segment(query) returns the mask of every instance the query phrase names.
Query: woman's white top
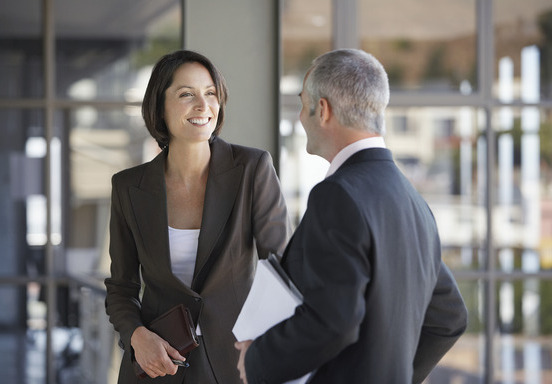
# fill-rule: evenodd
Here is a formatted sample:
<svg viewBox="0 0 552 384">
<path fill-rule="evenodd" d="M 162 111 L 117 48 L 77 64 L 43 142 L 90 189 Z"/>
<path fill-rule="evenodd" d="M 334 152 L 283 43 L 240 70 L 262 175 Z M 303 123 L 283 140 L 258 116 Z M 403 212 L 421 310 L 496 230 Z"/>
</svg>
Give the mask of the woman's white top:
<svg viewBox="0 0 552 384">
<path fill-rule="evenodd" d="M 198 229 L 176 229 L 169 226 L 169 241 L 172 273 L 190 288 L 191 286 L 197 255 L 198 241 L 200 230 Z M 201 332 L 198 324 L 196 328 L 196 332 L 199 336 Z"/>
<path fill-rule="evenodd" d="M 200 229 L 176 229 L 169 226 L 169 239 L 172 273 L 190 288 L 191 286 L 197 255 L 198 241 Z"/>
</svg>

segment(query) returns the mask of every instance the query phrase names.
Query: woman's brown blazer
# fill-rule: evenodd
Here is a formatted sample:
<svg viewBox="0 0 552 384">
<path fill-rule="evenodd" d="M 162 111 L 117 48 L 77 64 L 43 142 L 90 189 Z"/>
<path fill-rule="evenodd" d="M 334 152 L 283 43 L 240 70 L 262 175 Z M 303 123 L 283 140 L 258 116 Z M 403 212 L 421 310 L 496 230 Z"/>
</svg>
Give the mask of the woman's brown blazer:
<svg viewBox="0 0 552 384">
<path fill-rule="evenodd" d="M 177 304 L 183 303 L 191 310 L 194 322 L 199 322 L 202 332 L 204 345 L 218 383 L 239 383 L 239 376 L 236 368 L 238 355 L 233 345 L 235 340 L 231 330 L 252 283 L 257 257 L 264 258 L 270 252 L 282 254 L 290 234 L 290 227 L 284 199 L 270 156 L 266 151 L 229 144 L 218 137 L 211 141 L 211 157 L 194 276 L 191 288 L 183 284 L 171 271 L 164 169 L 168 150 L 163 150 L 153 161 L 116 173 L 112 179 L 112 203 L 110 225 L 111 276 L 104 281 L 107 287 L 106 308 L 110 320 L 120 335 L 120 344 L 124 349 L 124 356 L 121 364 L 120 383 L 137 383 L 131 364 L 132 349 L 130 343 L 131 334 L 139 326 L 148 324 L 151 320 Z M 181 383 L 184 369 L 180 367 L 177 375 L 156 379 L 152 382 L 167 383 Z"/>
</svg>

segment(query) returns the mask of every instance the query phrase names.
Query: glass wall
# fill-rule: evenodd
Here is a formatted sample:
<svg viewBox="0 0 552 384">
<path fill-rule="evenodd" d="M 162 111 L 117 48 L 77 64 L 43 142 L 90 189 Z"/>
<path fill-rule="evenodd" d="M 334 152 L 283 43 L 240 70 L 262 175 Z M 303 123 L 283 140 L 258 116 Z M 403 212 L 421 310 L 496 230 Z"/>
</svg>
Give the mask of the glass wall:
<svg viewBox="0 0 552 384">
<path fill-rule="evenodd" d="M 462 0 L 394 0 L 383 3 L 372 0 L 335 1 L 328 5 L 332 48 L 342 30 L 350 31 L 352 22 L 357 34 L 346 47 L 361 48 L 375 55 L 389 72 L 392 99 L 386 115 L 386 143 L 403 172 L 429 203 L 437 220 L 442 242 L 443 258 L 455 275 L 469 310 L 469 329 L 427 379 L 425 383 L 552 383 L 552 361 L 550 319 L 552 304 L 552 199 L 551 149 L 552 71 L 552 5 L 550 1 Z M 281 178 L 290 207 L 297 223 L 303 214 L 310 189 L 324 177 L 329 163 L 305 152 L 306 137 L 298 118 L 300 107 L 297 88 L 282 88 L 281 155 Z M 319 10 L 315 0 L 287 0 L 282 19 L 284 68 L 293 63 L 299 85 L 310 63 L 292 49 L 302 37 L 294 33 L 289 21 L 309 15 L 300 9 Z M 339 6 L 354 7 L 357 20 L 341 19 L 334 14 Z"/>
<path fill-rule="evenodd" d="M 0 138 L 1 209 L 0 228 L 0 301 L 3 307 L 0 317 L 0 354 L 6 358 L 0 361 L 4 381 L 12 383 L 107 383 L 119 367 L 110 367 L 119 350 L 113 343 L 115 333 L 105 317 L 103 280 L 109 269 L 107 245 L 111 175 L 119 170 L 149 160 L 156 152 L 141 118 L 140 105 L 152 66 L 161 54 L 181 47 L 181 0 L 142 1 L 102 0 L 94 2 L 60 0 L 26 1 L 0 3 Z"/>
<path fill-rule="evenodd" d="M 380 60 L 387 70 L 392 91 L 460 92 L 467 95 L 477 89 L 477 61 L 476 0 L 455 0 L 449 1 L 427 0 L 422 3 L 410 0 L 392 0 L 378 5 L 372 0 L 358 0 L 360 48 L 370 52 Z"/>
<path fill-rule="evenodd" d="M 493 0 L 494 9 L 492 22 L 494 33 L 494 45 L 495 55 L 494 59 L 495 79 L 494 96 L 501 101 L 508 103 L 514 100 L 521 100 L 525 102 L 535 102 L 552 99 L 552 6 L 548 0 L 528 0 L 523 2 L 499 0 Z M 511 79 L 509 83 L 505 78 Z"/>
<path fill-rule="evenodd" d="M 551 109 L 531 107 L 520 108 L 502 107 L 494 111 L 494 124 L 496 140 L 496 204 L 493 214 L 493 220 L 496 228 L 493 238 L 496 250 L 494 255 L 497 268 L 503 275 L 515 274 L 518 278 L 498 281 L 496 285 L 498 304 L 497 326 L 500 332 L 498 341 L 500 353 L 497 364 L 497 375 L 510 380 L 524 378 L 528 382 L 546 382 L 552 380 L 552 325 L 550 316 L 552 305 L 552 281 L 549 277 L 552 270 L 552 173 L 551 168 L 552 118 Z"/>
<path fill-rule="evenodd" d="M 306 137 L 298 118 L 300 106 L 298 94 L 301 92 L 304 73 L 314 58 L 332 48 L 332 0 L 294 0 L 292 1 L 283 1 L 281 20 L 282 58 L 282 75 L 280 81 L 280 89 L 282 101 L 280 128 L 280 175 L 282 187 L 286 195 L 286 201 L 293 220 L 298 223 L 306 205 L 306 199 L 311 188 L 325 173 L 325 162 L 319 158 L 308 155 L 305 151 Z"/>
<path fill-rule="evenodd" d="M 36 98 L 44 96 L 44 57 L 43 46 L 40 38 L 43 30 L 42 17 L 43 8 L 41 2 L 30 0 L 22 0 L 14 4 L 3 2 L 0 6 L 0 82 L 0 98 Z"/>
<path fill-rule="evenodd" d="M 552 97 L 552 4 L 546 1 L 530 0 L 522 4 L 514 1 L 494 1 L 493 27 L 495 55 L 494 59 L 495 75 L 493 97 L 503 105 L 492 110 L 492 122 L 495 139 L 495 205 L 493 211 L 493 242 L 495 250 L 493 263 L 505 278 L 496 282 L 497 310 L 497 330 L 496 377 L 506 382 L 544 383 L 552 381 L 552 332 L 550 320 L 552 301 L 551 290 L 552 218 L 552 175 L 551 170 L 552 116 L 550 108 L 539 108 L 539 104 L 549 104 Z M 523 107 L 514 107 L 510 105 L 519 103 Z"/>
</svg>

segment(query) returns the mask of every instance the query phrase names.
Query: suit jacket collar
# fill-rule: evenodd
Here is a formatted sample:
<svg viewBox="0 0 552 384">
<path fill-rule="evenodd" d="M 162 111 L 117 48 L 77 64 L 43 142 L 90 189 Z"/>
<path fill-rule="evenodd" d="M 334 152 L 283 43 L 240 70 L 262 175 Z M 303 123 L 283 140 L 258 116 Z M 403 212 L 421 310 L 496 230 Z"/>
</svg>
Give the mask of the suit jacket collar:
<svg viewBox="0 0 552 384">
<path fill-rule="evenodd" d="M 208 271 L 204 270 L 211 257 L 218 257 L 218 252 L 213 253 L 214 247 L 222 236 L 226 224 L 230 216 L 239 188 L 243 172 L 243 165 L 235 165 L 231 145 L 219 138 L 215 138 L 211 143 L 211 156 L 205 196 L 201 228 L 198 245 L 196 265 L 192 287 L 200 291 L 202 282 L 196 282 L 197 275 L 201 272 L 204 277 Z M 148 256 L 156 259 L 159 263 L 159 267 L 180 282 L 172 273 L 170 259 L 170 250 L 169 246 L 166 189 L 164 174 L 165 166 L 168 150 L 164 150 L 150 162 L 146 164 L 139 186 L 131 189 L 130 196 L 133 209 Z"/>
<path fill-rule="evenodd" d="M 389 149 L 383 148 L 368 148 L 357 152 L 348 158 L 336 172 L 336 173 L 348 166 L 356 163 L 368 161 L 393 161 L 392 153 Z"/>
</svg>

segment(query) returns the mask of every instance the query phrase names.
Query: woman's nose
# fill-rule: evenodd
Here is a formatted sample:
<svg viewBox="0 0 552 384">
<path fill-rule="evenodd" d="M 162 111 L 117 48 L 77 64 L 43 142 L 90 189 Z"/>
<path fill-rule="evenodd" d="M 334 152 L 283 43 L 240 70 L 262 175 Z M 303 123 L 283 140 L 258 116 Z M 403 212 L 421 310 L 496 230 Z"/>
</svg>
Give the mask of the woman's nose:
<svg viewBox="0 0 552 384">
<path fill-rule="evenodd" d="M 205 110 L 207 105 L 207 101 L 205 97 L 201 95 L 199 96 L 198 97 L 197 95 L 195 108 L 199 110 Z"/>
</svg>

